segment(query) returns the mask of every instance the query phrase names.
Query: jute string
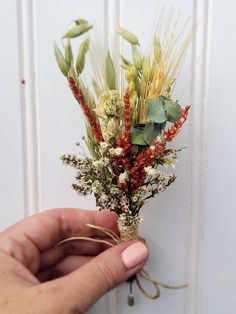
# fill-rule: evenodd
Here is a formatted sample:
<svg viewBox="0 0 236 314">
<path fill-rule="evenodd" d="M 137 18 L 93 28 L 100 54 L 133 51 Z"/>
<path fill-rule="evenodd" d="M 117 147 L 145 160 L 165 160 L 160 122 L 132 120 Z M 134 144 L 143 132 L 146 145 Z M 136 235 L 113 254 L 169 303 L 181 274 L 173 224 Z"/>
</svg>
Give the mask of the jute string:
<svg viewBox="0 0 236 314">
<path fill-rule="evenodd" d="M 112 239 L 115 243 L 115 244 L 105 240 L 100 239 L 96 239 L 88 237 L 73 237 L 67 238 L 59 242 L 56 246 L 57 247 L 63 244 L 68 242 L 80 240 L 84 240 L 96 243 L 102 243 L 107 245 L 111 247 L 122 242 L 130 240 L 138 240 L 138 225 L 130 226 L 122 226 L 118 220 L 118 225 L 120 233 L 120 238 L 116 233 L 109 229 L 104 227 L 90 224 L 85 225 L 91 228 L 102 232 Z M 140 290 L 147 298 L 151 299 L 155 299 L 159 298 L 160 294 L 160 288 L 175 289 L 184 288 L 188 286 L 187 284 L 177 285 L 171 285 L 163 284 L 156 280 L 152 278 L 148 272 L 143 268 L 135 275 L 134 279 L 137 285 Z M 156 291 L 152 294 L 147 291 L 142 285 L 140 280 L 141 278 L 152 284 Z"/>
</svg>

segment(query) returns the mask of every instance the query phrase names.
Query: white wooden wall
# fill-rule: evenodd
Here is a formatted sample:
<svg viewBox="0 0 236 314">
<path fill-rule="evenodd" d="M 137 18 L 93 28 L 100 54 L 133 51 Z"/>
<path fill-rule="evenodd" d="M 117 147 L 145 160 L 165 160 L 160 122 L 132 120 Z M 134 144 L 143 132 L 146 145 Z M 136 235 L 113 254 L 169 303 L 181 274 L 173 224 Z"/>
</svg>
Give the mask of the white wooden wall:
<svg viewBox="0 0 236 314">
<path fill-rule="evenodd" d="M 175 143 L 175 147 L 185 145 L 189 148 L 179 155 L 179 161 L 177 169 L 178 180 L 162 195 L 149 203 L 142 213 L 144 218 L 141 233 L 147 240 L 151 252 L 147 267 L 153 276 L 166 283 L 176 283 L 188 282 L 190 287 L 184 290 L 169 291 L 163 290 L 161 298 L 155 301 L 146 300 L 136 289 L 136 307 L 130 308 L 126 305 L 127 285 L 123 285 L 98 302 L 89 313 L 102 314 L 150 313 L 171 314 L 236 314 L 235 282 L 236 276 L 235 266 L 236 262 L 235 240 L 236 236 L 236 210 L 234 204 L 236 173 L 235 169 L 236 149 L 234 143 L 234 129 L 236 110 L 234 98 L 236 65 L 235 58 L 236 54 L 235 33 L 236 26 L 235 13 L 236 5 L 233 0 L 222 1 L 212 0 L 165 0 L 164 3 L 181 11 L 184 18 L 191 15 L 199 23 L 193 43 L 182 70 L 175 93 L 183 104 L 192 104 L 191 117 Z M 47 208 L 67 206 L 86 208 L 94 208 L 93 198 L 86 199 L 78 198 L 69 188 L 74 172 L 62 167 L 58 159 L 61 153 L 76 151 L 75 143 L 85 133 L 81 113 L 57 68 L 54 59 L 52 45 L 54 39 L 58 39 L 64 30 L 64 26 L 73 18 L 83 17 L 97 24 L 98 28 L 105 35 L 105 44 L 112 37 L 115 26 L 120 23 L 137 34 L 145 46 L 156 12 L 157 0 L 2 0 L 0 4 L 0 31 L 1 39 L 0 62 L 1 77 L 0 92 L 0 143 L 1 155 L 0 170 L 1 230 L 25 216 Z M 117 51 L 121 48 L 119 40 L 115 40 Z"/>
</svg>

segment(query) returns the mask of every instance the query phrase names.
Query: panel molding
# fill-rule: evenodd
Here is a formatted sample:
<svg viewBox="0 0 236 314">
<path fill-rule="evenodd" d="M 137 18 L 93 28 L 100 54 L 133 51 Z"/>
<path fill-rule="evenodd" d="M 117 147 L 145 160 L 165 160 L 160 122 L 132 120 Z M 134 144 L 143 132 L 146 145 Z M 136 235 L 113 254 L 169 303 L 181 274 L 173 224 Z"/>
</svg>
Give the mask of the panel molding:
<svg viewBox="0 0 236 314">
<path fill-rule="evenodd" d="M 36 61 L 37 57 L 36 52 L 35 10 L 35 4 L 34 0 L 19 0 L 17 3 L 18 37 L 19 57 L 19 72 L 21 84 L 20 92 L 22 127 L 22 140 L 23 160 L 24 182 L 24 213 L 25 217 L 32 214 L 39 212 L 41 200 L 40 183 L 40 158 L 39 135 L 39 120 L 37 74 Z"/>
<path fill-rule="evenodd" d="M 211 39 L 212 11 L 212 0 L 197 0 L 193 2 L 193 18 L 197 25 L 193 40 L 192 62 L 191 95 L 192 102 L 191 115 L 191 123 L 189 135 L 189 163 L 190 177 L 187 187 L 187 199 L 186 204 L 187 208 L 186 245 L 186 255 L 185 276 L 188 283 L 189 287 L 186 291 L 184 309 L 184 313 L 189 314 L 201 314 L 202 292 L 202 268 L 203 252 L 204 230 L 205 203 L 207 156 L 207 123 L 209 83 L 210 61 Z"/>
</svg>

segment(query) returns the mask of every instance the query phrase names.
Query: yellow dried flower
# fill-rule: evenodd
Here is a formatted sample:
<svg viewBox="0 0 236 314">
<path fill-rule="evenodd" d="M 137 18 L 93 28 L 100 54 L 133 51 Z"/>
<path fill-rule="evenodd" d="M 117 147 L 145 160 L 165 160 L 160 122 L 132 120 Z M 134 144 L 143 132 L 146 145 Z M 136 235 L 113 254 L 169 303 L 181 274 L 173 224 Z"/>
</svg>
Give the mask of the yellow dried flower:
<svg viewBox="0 0 236 314">
<path fill-rule="evenodd" d="M 136 74 L 137 76 L 137 71 L 135 67 L 136 66 L 130 66 L 125 72 L 125 76 L 128 82 L 133 81 L 134 81 Z"/>
</svg>

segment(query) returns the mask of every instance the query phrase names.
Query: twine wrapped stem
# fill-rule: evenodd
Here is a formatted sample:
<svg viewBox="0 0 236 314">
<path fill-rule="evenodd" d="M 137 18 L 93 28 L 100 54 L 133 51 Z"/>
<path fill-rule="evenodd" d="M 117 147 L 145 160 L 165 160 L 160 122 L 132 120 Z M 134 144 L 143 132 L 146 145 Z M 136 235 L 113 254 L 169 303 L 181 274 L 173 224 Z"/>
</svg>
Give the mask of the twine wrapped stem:
<svg viewBox="0 0 236 314">
<path fill-rule="evenodd" d="M 133 240 L 137 240 L 138 238 L 138 223 L 137 223 L 133 225 L 127 226 L 123 225 L 123 224 L 119 219 L 118 222 L 118 227 L 120 234 L 120 240 L 123 242 Z"/>
</svg>

